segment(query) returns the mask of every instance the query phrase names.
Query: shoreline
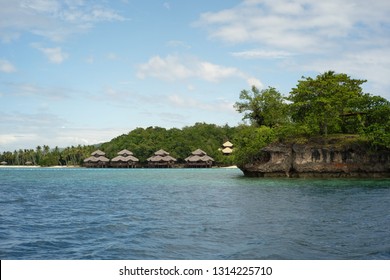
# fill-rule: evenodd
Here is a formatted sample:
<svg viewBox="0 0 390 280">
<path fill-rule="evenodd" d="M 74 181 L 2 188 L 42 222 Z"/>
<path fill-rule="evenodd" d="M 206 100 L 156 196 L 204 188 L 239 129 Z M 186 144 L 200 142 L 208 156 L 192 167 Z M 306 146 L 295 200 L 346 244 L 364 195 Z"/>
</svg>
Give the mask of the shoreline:
<svg viewBox="0 0 390 280">
<path fill-rule="evenodd" d="M 54 166 L 48 166 L 30 165 L 0 165 L 0 168 L 18 168 L 22 169 L 41 168 L 50 168 L 54 169 L 73 168 L 85 168 L 87 167 L 79 166 L 70 165 L 68 166 L 62 166 L 58 165 Z M 219 167 L 217 166 L 212 168 L 232 169 L 234 169 L 239 168 L 235 165 L 231 165 L 233 166 Z"/>
<path fill-rule="evenodd" d="M 53 166 L 48 166 L 30 165 L 0 165 L 0 168 L 23 168 L 27 169 L 32 168 L 65 168 L 80 168 L 80 166 L 59 166 L 61 165 Z"/>
</svg>

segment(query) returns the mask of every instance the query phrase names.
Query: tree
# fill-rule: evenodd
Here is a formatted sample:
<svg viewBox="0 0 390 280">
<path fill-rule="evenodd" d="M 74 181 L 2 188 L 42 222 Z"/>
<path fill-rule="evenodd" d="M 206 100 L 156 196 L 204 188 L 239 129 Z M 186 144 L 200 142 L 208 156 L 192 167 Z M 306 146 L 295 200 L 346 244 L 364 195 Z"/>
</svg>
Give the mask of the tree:
<svg viewBox="0 0 390 280">
<path fill-rule="evenodd" d="M 351 79 L 347 74 L 338 74 L 332 71 L 329 71 L 319 75 L 315 79 L 308 77 L 302 77 L 303 79 L 299 81 L 297 87 L 293 88 L 288 99 L 293 102 L 290 106 L 293 120 L 299 123 L 303 123 L 307 125 L 311 128 L 313 134 L 327 135 L 329 133 L 338 133 L 342 131 L 343 127 L 343 116 L 350 114 L 357 114 L 360 108 L 357 105 L 364 95 L 361 85 L 367 81 L 365 80 Z"/>
<path fill-rule="evenodd" d="M 241 102 L 236 102 L 234 106 L 236 110 L 240 113 L 244 113 L 243 120 L 247 119 L 253 124 L 259 127 L 263 125 L 265 126 L 272 127 L 285 123 L 287 119 L 287 105 L 284 101 L 283 97 L 275 88 L 271 87 L 267 89 L 260 91 L 257 87 L 253 86 L 250 92 L 246 90 L 241 91 L 240 98 Z"/>
<path fill-rule="evenodd" d="M 379 96 L 365 96 L 366 100 L 365 104 L 365 108 L 364 121 L 365 125 L 363 133 L 370 142 L 374 148 L 384 147 L 388 149 L 390 148 L 390 102 L 383 98 Z"/>
<path fill-rule="evenodd" d="M 248 163 L 251 163 L 259 161 L 263 161 L 265 155 L 262 151 L 262 149 L 276 140 L 275 130 L 271 128 L 264 126 L 259 127 L 247 126 L 244 125 L 239 127 L 234 139 L 233 140 L 235 144 L 236 149 L 234 153 L 235 161 L 238 166 L 243 166 Z"/>
</svg>

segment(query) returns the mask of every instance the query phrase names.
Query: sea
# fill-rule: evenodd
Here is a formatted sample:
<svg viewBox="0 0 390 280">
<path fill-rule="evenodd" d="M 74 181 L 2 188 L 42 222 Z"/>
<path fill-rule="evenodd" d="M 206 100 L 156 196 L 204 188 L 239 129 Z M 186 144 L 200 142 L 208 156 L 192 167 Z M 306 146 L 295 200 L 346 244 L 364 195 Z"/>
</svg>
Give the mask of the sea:
<svg viewBox="0 0 390 280">
<path fill-rule="evenodd" d="M 213 168 L 209 169 L 118 169 L 55 168 L 0 168 L 0 259 L 5 260 L 211 260 L 347 260 L 390 260 L 390 179 L 292 179 L 246 178 L 239 169 Z"/>
</svg>

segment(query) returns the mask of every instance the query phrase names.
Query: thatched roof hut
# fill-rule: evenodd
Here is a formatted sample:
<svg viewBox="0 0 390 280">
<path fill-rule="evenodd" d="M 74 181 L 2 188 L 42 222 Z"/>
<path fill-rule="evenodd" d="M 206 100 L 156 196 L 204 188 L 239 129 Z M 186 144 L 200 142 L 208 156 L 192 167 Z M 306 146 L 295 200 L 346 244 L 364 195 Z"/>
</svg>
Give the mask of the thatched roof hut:
<svg viewBox="0 0 390 280">
<path fill-rule="evenodd" d="M 125 149 L 117 153 L 118 155 L 111 160 L 111 166 L 115 167 L 119 167 L 134 168 L 139 160 L 138 158 L 134 157 L 132 152 L 128 150 Z"/>
<path fill-rule="evenodd" d="M 186 162 L 186 166 L 189 167 L 204 168 L 211 167 L 214 161 L 215 160 L 211 157 L 207 155 L 207 153 L 200 149 L 198 149 L 194 151 L 193 150 L 192 155 L 191 155 L 185 159 Z"/>
<path fill-rule="evenodd" d="M 149 168 L 150 167 L 172 167 L 177 160 L 171 156 L 170 157 L 169 153 L 161 149 L 154 153 L 154 156 L 150 157 L 147 159 Z"/>
<path fill-rule="evenodd" d="M 110 160 L 106 157 L 104 152 L 100 150 L 95 150 L 91 155 L 91 156 L 85 159 L 84 160 L 84 165 L 87 167 L 107 167 Z"/>
<path fill-rule="evenodd" d="M 230 155 L 233 151 L 233 145 L 230 141 L 226 141 L 222 146 L 223 146 L 222 150 L 221 150 L 224 155 Z"/>
</svg>

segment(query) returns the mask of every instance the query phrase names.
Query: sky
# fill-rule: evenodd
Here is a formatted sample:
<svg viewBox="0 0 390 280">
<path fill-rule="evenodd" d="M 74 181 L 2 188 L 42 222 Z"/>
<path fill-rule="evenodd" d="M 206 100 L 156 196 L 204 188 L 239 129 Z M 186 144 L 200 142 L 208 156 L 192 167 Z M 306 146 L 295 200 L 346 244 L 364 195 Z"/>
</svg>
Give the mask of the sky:
<svg viewBox="0 0 390 280">
<path fill-rule="evenodd" d="M 33 149 L 40 145 L 64 147 L 75 145 L 87 145 L 101 143 L 139 127 L 158 126 L 168 128 L 180 128 L 202 122 L 235 126 L 242 122 L 242 116 L 234 110 L 233 105 L 239 98 L 240 92 L 254 85 L 261 89 L 274 87 L 286 97 L 302 77 L 313 77 L 329 70 L 347 74 L 356 79 L 365 79 L 364 91 L 390 99 L 390 0 L 365 1 L 361 0 L 227 0 L 221 1 L 199 0 L 94 0 L 0 0 L 0 152 L 21 149 Z"/>
</svg>

